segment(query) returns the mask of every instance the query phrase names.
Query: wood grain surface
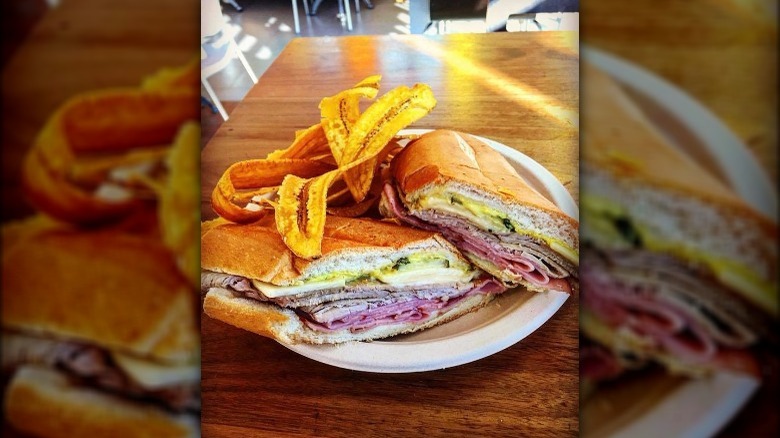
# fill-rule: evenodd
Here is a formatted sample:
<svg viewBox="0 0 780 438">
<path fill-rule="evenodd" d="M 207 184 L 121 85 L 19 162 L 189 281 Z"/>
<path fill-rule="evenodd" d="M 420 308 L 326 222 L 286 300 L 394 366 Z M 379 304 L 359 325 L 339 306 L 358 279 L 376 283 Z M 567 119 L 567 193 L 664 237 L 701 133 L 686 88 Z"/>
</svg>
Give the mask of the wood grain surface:
<svg viewBox="0 0 780 438">
<path fill-rule="evenodd" d="M 302 357 L 272 341 L 243 331 L 204 316 L 202 320 L 202 355 L 203 437 L 276 436 L 570 436 L 578 434 L 577 297 L 569 299 L 554 317 L 523 341 L 499 353 L 470 364 L 443 370 L 408 374 L 377 374 L 340 369 Z M 202 151 L 203 218 L 214 217 L 207 200 L 219 176 L 234 161 L 259 157 L 290 144 L 295 131 L 319 122 L 318 100 L 341 90 L 372 74 L 383 74 L 383 91 L 398 85 L 425 82 L 431 85 L 439 105 L 413 128 L 450 128 L 488 137 L 528 154 L 550 170 L 578 198 L 578 46 L 576 33 L 494 34 L 476 35 L 380 37 L 304 38 L 293 39 Z"/>
<path fill-rule="evenodd" d="M 600 0 L 582 2 L 581 21 L 582 43 L 604 50 L 645 68 L 684 90 L 710 110 L 743 140 L 773 180 L 777 182 L 777 95 L 777 17 L 769 12 L 776 1 L 701 0 L 680 2 L 672 0 Z M 775 350 L 769 347 L 760 352 L 765 382 L 758 392 L 736 418 L 721 432 L 720 436 L 776 436 L 780 427 L 777 412 L 777 394 L 780 389 L 780 360 Z M 582 433 L 604 425 L 587 425 L 590 419 L 582 417 Z M 645 389 L 638 385 L 637 394 L 643 394 Z M 587 126 L 583 126 L 583 135 L 587 135 Z"/>
</svg>

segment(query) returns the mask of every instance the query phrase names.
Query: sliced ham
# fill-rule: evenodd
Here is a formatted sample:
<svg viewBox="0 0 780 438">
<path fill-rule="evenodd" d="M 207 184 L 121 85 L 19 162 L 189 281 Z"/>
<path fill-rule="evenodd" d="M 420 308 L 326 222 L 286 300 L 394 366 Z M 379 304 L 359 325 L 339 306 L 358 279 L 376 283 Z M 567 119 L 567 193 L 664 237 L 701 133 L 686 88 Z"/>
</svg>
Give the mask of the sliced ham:
<svg viewBox="0 0 780 438">
<path fill-rule="evenodd" d="M 386 183 L 383 190 L 383 209 L 385 214 L 393 216 L 413 226 L 439 232 L 479 266 L 481 260 L 486 261 L 506 272 L 535 286 L 571 293 L 577 281 L 569 281 L 577 278 L 577 267 L 559 256 L 543 243 L 532 238 L 514 233 L 505 233 L 499 234 L 486 231 L 475 226 L 465 219 L 447 213 L 430 210 L 410 212 L 391 183 Z"/>
<path fill-rule="evenodd" d="M 614 330 L 629 330 L 651 342 L 654 348 L 672 355 L 686 363 L 696 364 L 713 363 L 721 356 L 724 350 L 743 349 L 755 343 L 758 338 L 749 320 L 739 315 L 745 315 L 749 312 L 732 299 L 717 300 L 713 297 L 728 297 L 728 291 L 716 291 L 719 285 L 693 269 L 679 264 L 674 258 L 637 250 L 606 253 L 588 249 L 588 264 L 582 266 L 581 279 L 583 284 L 582 305 Z"/>
<path fill-rule="evenodd" d="M 202 287 L 221 287 L 232 291 L 238 296 L 264 301 L 270 301 L 280 306 L 295 309 L 303 321 L 312 328 L 324 331 L 346 330 L 357 331 L 381 325 L 403 323 L 428 319 L 436 312 L 449 307 L 464 297 L 479 293 L 490 294 L 498 294 L 505 291 L 506 287 L 492 278 L 487 276 L 465 283 L 441 284 L 424 287 L 414 286 L 394 286 L 378 283 L 359 282 L 348 284 L 343 287 L 329 289 L 292 296 L 269 298 L 253 287 L 246 291 L 242 285 L 252 282 L 240 277 L 210 272 L 204 272 L 202 276 Z"/>
<path fill-rule="evenodd" d="M 492 278 L 486 277 L 476 283 L 472 284 L 469 289 L 454 296 L 443 292 L 440 296 L 425 299 L 415 298 L 404 300 L 397 300 L 373 306 L 357 302 L 345 308 L 341 308 L 340 312 L 322 313 L 311 318 L 303 319 L 309 327 L 320 330 L 333 331 L 347 329 L 356 332 L 381 325 L 398 324 L 423 321 L 431 318 L 439 312 L 445 311 L 466 297 L 476 294 L 495 294 L 503 292 L 505 288 Z"/>
<path fill-rule="evenodd" d="M 86 385 L 127 397 L 155 402 L 172 411 L 176 412 L 200 410 L 199 388 L 197 384 L 180 384 L 162 388 L 148 389 L 135 382 L 118 367 L 114 363 L 109 352 L 97 346 L 75 342 L 51 339 L 8 331 L 4 331 L 2 337 L 2 362 L 4 370 L 10 371 L 20 366 L 34 364 L 60 369 L 72 377 L 81 380 Z"/>
<path fill-rule="evenodd" d="M 597 344 L 587 343 L 580 348 L 579 366 L 580 372 L 580 377 L 584 379 L 590 379 L 598 382 L 613 379 L 623 374 L 625 369 L 616 356 L 604 347 Z"/>
</svg>

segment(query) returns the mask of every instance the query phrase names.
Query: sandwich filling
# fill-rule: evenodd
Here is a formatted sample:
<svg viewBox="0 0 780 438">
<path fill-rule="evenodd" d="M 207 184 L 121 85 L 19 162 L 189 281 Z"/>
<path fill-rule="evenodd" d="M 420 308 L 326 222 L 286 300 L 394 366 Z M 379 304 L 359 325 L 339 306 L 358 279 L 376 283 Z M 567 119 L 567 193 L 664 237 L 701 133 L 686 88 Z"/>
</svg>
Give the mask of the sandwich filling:
<svg viewBox="0 0 780 438">
<path fill-rule="evenodd" d="M 348 330 L 355 333 L 379 326 L 397 324 L 422 323 L 450 309 L 463 299 L 474 294 L 499 294 L 507 288 L 475 269 L 466 262 L 444 254 L 428 253 L 406 255 L 356 272 L 333 272 L 323 275 L 302 278 L 294 284 L 283 286 L 266 283 L 236 275 L 207 271 L 202 272 L 201 287 L 204 292 L 213 287 L 230 290 L 236 295 L 293 309 L 308 327 L 325 332 Z"/>
<path fill-rule="evenodd" d="M 582 207 L 584 214 L 588 219 L 584 224 L 582 232 L 585 237 L 599 247 L 610 248 L 627 248 L 631 247 L 642 248 L 652 251 L 672 254 L 680 258 L 706 266 L 719 282 L 739 292 L 765 311 L 777 316 L 780 311 L 778 304 L 778 290 L 775 283 L 760 276 L 761 266 L 751 266 L 738 262 L 736 258 L 730 259 L 696 248 L 696 239 L 664 238 L 651 230 L 650 226 L 642 222 L 651 222 L 648 217 L 638 218 L 622 206 L 603 197 L 590 194 L 582 197 Z M 672 227 L 676 226 L 676 222 L 666 218 L 665 223 Z M 764 277 L 772 278 L 774 274 L 765 272 Z"/>
<path fill-rule="evenodd" d="M 604 252 L 587 248 L 589 264 L 583 267 L 581 279 L 586 292 L 582 294 L 582 328 L 586 336 L 610 348 L 617 358 L 629 358 L 633 365 L 651 360 L 663 362 L 673 371 L 689 374 L 695 374 L 722 367 L 733 368 L 736 362 L 750 362 L 749 355 L 746 351 L 771 326 L 771 322 L 755 317 L 748 304 L 727 291 L 705 272 L 683 264 L 675 257 L 639 250 L 615 250 Z M 737 368 L 744 368 L 737 363 Z"/>
<path fill-rule="evenodd" d="M 449 196 L 445 202 L 439 197 L 429 196 L 417 201 L 420 208 L 410 209 L 399 195 L 398 191 L 392 184 L 386 184 L 383 193 L 383 213 L 419 228 L 440 232 L 475 264 L 498 278 L 508 287 L 523 284 L 537 290 L 554 290 L 570 293 L 577 288 L 577 253 L 561 242 L 546 240 L 532 233 L 528 233 L 508 217 L 499 214 L 473 200 L 467 200 L 455 195 Z"/>
<path fill-rule="evenodd" d="M 122 353 L 112 352 L 96 346 L 74 341 L 52 339 L 14 331 L 4 330 L 2 334 L 2 367 L 4 372 L 10 372 L 24 365 L 40 365 L 59 370 L 82 385 L 126 398 L 155 404 L 174 413 L 190 412 L 197 414 L 200 410 L 199 384 L 200 376 L 199 364 L 174 364 L 160 363 Z"/>
</svg>

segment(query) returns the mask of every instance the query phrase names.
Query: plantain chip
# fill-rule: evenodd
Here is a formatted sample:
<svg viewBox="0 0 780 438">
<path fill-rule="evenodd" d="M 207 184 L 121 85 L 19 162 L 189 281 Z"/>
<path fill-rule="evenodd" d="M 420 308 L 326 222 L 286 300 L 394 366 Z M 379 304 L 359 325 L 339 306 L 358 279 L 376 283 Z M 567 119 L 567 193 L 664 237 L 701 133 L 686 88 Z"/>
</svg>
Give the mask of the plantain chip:
<svg viewBox="0 0 780 438">
<path fill-rule="evenodd" d="M 304 130 L 298 131 L 296 133 L 295 139 L 291 145 L 285 149 L 275 151 L 269 154 L 265 159 L 272 160 L 276 160 L 286 158 L 309 158 L 316 155 L 323 155 L 329 152 L 330 148 L 324 132 L 323 128 L 319 123 Z"/>
<path fill-rule="evenodd" d="M 297 132 L 294 142 L 288 148 L 271 153 L 263 160 L 248 160 L 233 164 L 221 177 L 212 194 L 212 206 L 219 215 L 234 222 L 244 223 L 259 220 L 269 211 L 260 204 L 274 208 L 276 226 L 290 250 L 299 257 L 311 259 L 320 257 L 327 213 L 352 217 L 365 214 L 379 202 L 382 182 L 377 176 L 381 169 L 400 149 L 397 132 L 428 114 L 437 104 L 429 85 L 417 84 L 413 87 L 397 87 L 376 100 L 361 114 L 359 106 L 361 98 L 375 99 L 378 91 L 380 76 L 370 76 L 353 87 L 320 101 L 321 123 Z M 277 200 L 272 200 L 275 193 Z"/>
<path fill-rule="evenodd" d="M 349 140 L 354 125 L 360 117 L 359 102 L 361 98 L 373 99 L 377 95 L 381 76 L 375 75 L 364 79 L 353 87 L 343 91 L 333 96 L 322 99 L 320 106 L 323 127 L 333 156 L 340 167 L 349 163 L 345 158 Z M 366 165 L 346 172 L 344 178 L 356 202 L 360 202 L 365 195 L 370 184 L 371 175 L 365 176 L 361 173 L 371 173 L 372 165 Z M 367 178 L 370 182 L 366 185 Z"/>
<path fill-rule="evenodd" d="M 385 94 L 373 103 L 360 115 L 351 132 L 347 149 L 345 151 L 345 160 L 355 166 L 369 159 L 379 153 L 393 138 L 397 132 L 428 114 L 436 106 L 436 101 L 430 88 L 427 84 L 417 84 L 413 87 L 399 86 Z"/>
<path fill-rule="evenodd" d="M 334 179 L 342 173 L 337 169 L 314 178 L 306 179 L 291 175 L 286 176 L 279 190 L 279 198 L 275 213 L 275 220 L 277 228 L 285 243 L 297 256 L 307 259 L 320 257 L 326 217 L 327 192 Z"/>
<path fill-rule="evenodd" d="M 171 143 L 183 123 L 198 119 L 197 107 L 193 104 L 197 98 L 197 70 L 192 63 L 182 68 L 162 70 L 146 79 L 140 87 L 102 90 L 80 94 L 66 101 L 47 121 L 24 160 L 22 171 L 22 185 L 32 204 L 38 209 L 60 220 L 80 224 L 97 224 L 122 218 L 144 205 L 142 197 L 148 194 L 120 188 L 109 196 L 95 190 L 95 186 L 112 187 L 107 178 L 113 165 L 117 167 L 144 159 L 159 160 L 160 155 L 152 150 Z M 81 168 L 78 161 L 89 154 L 100 156 L 90 165 Z M 113 155 L 126 155 L 114 160 L 106 157 Z"/>
<path fill-rule="evenodd" d="M 397 132 L 428 114 L 437 104 L 430 87 L 425 84 L 417 84 L 411 88 L 403 86 L 395 88 L 376 101 L 360 116 L 352 127 L 346 147 L 342 153 L 339 169 L 333 173 L 334 179 L 337 171 L 346 173 L 354 169 L 357 176 L 357 185 L 350 186 L 349 180 L 345 179 L 357 203 L 368 209 L 371 205 L 360 204 L 369 192 L 377 165 L 385 157 L 378 157 L 384 151 L 388 152 L 397 146 L 392 141 Z M 276 210 L 277 227 L 284 237 L 285 242 L 296 255 L 305 258 L 313 258 L 320 255 L 325 223 L 327 196 L 327 186 L 321 194 L 305 187 L 306 183 L 298 180 L 290 181 L 290 187 L 283 192 L 284 186 L 280 190 L 280 208 L 282 196 L 286 198 L 287 205 Z M 307 197 L 315 194 L 319 196 L 313 204 Z M 351 190 L 356 186 L 359 191 L 358 196 Z M 316 206 L 316 210 L 308 210 L 311 204 Z"/>
<path fill-rule="evenodd" d="M 200 186 L 198 152 L 200 148 L 200 125 L 193 121 L 183 125 L 177 136 L 166 160 L 169 173 L 166 183 L 160 194 L 159 219 L 161 226 L 163 242 L 176 256 L 178 266 L 194 287 L 200 283 L 200 252 L 198 231 L 200 224 L 200 214 L 199 210 L 200 194 L 198 187 Z"/>
<path fill-rule="evenodd" d="M 239 223 L 246 223 L 258 220 L 268 212 L 264 209 L 246 209 L 246 204 L 237 206 L 236 202 L 244 199 L 236 191 L 243 189 L 258 189 L 271 186 L 279 186 L 287 175 L 295 175 L 305 178 L 320 175 L 332 169 L 332 166 L 320 162 L 298 158 L 276 160 L 258 159 L 241 161 L 233 164 L 224 172 L 212 193 L 211 201 L 213 210 L 221 216 L 231 221 Z"/>
</svg>

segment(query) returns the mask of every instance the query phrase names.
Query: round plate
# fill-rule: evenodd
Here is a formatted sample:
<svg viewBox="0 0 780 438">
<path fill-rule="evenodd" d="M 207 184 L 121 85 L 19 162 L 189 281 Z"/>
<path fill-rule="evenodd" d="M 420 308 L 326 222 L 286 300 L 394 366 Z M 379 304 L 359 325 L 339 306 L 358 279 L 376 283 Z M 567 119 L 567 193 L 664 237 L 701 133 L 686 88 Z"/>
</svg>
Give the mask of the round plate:
<svg viewBox="0 0 780 438">
<path fill-rule="evenodd" d="M 469 363 L 496 353 L 518 342 L 540 327 L 561 307 L 570 295 L 558 292 L 536 293 L 519 289 L 503 293 L 488 306 L 445 324 L 413 334 L 398 336 L 381 341 L 357 342 L 335 345 L 282 345 L 304 356 L 317 361 L 346 369 L 382 373 L 400 373 L 417 372 L 441 369 Z M 529 157 L 507 146 L 485 138 L 477 137 L 503 154 L 529 184 L 556 204 L 568 215 L 578 218 L 577 204 L 559 181 L 541 165 Z M 400 134 L 421 134 L 431 130 L 411 129 L 401 131 Z"/>
<path fill-rule="evenodd" d="M 727 184 L 749 204 L 776 221 L 778 209 L 777 191 L 767 174 L 747 147 L 729 128 L 705 107 L 674 85 L 640 67 L 596 49 L 583 46 L 582 51 L 583 57 L 619 81 L 671 144 L 692 157 Z"/>
<path fill-rule="evenodd" d="M 767 175 L 741 140 L 708 110 L 680 89 L 642 68 L 594 48 L 582 47 L 583 57 L 615 78 L 672 145 L 695 159 L 731 187 L 750 205 L 777 220 L 777 194 Z M 589 436 L 629 437 L 634 436 L 711 436 L 723 427 L 744 405 L 760 384 L 754 378 L 728 373 L 720 373 L 710 378 L 684 381 L 663 397 L 650 400 L 645 382 L 629 382 L 631 397 L 623 398 L 619 409 L 599 419 L 589 418 L 588 423 L 597 425 L 596 430 L 587 431 Z M 610 400 L 602 399 L 594 403 L 609 404 Z"/>
</svg>

